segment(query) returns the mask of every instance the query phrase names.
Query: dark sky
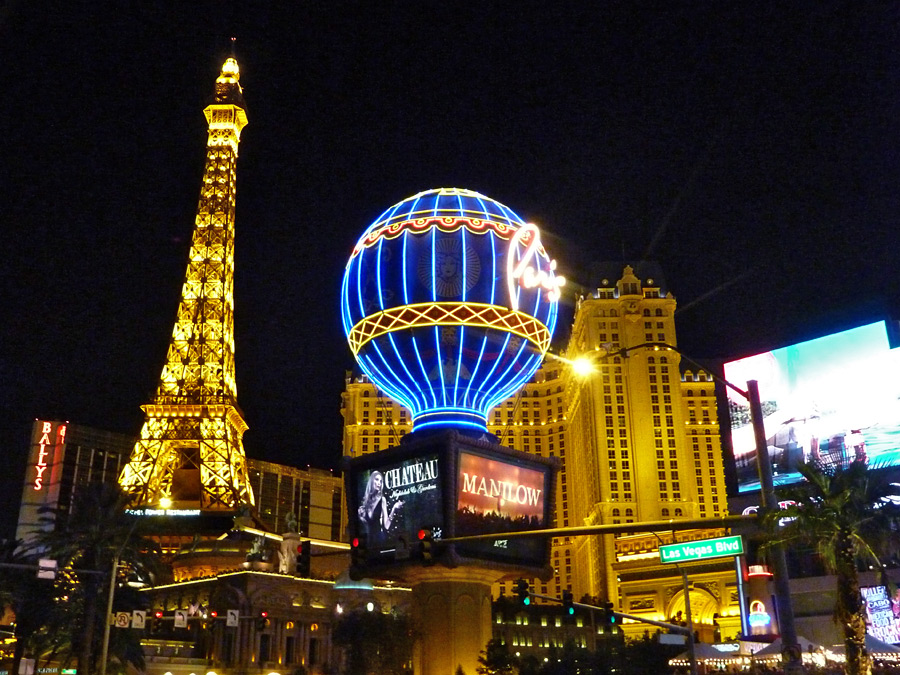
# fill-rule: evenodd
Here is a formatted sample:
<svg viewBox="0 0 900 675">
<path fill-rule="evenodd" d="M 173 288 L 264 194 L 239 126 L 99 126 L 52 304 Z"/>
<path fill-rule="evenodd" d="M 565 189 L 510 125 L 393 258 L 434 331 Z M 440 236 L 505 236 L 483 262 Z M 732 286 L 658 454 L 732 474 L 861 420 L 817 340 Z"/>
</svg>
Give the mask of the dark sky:
<svg viewBox="0 0 900 675">
<path fill-rule="evenodd" d="M 357 236 L 383 209 L 420 190 L 449 185 L 483 191 L 542 227 L 545 242 L 574 284 L 597 286 L 589 271 L 591 261 L 651 258 L 663 264 L 669 288 L 679 301 L 678 330 L 681 349 L 698 357 L 745 354 L 898 313 L 897 257 L 900 172 L 900 15 L 894 2 L 476 2 L 33 2 L 7 2 L 0 11 L 0 231 L 4 232 L 0 281 L 0 449 L 10 466 L 0 505 L 17 503 L 29 420 L 54 417 L 136 435 L 161 370 L 181 289 L 204 161 L 206 126 L 202 112 L 234 35 L 250 122 L 242 136 L 238 169 L 236 268 L 236 353 L 239 400 L 250 428 L 244 438 L 247 455 L 300 465 L 336 467 L 340 456 L 340 391 L 352 360 L 340 327 L 338 303 L 341 272 Z"/>
</svg>

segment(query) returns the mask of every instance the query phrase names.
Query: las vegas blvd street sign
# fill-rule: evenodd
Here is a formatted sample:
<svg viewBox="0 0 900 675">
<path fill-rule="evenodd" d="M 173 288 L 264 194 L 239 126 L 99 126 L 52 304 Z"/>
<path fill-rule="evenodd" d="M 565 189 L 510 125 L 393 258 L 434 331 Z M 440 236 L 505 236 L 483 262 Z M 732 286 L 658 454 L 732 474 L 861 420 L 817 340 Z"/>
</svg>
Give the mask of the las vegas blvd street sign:
<svg viewBox="0 0 900 675">
<path fill-rule="evenodd" d="M 659 546 L 660 563 L 674 563 L 740 555 L 744 553 L 741 535 L 733 535 L 724 537 Z"/>
</svg>

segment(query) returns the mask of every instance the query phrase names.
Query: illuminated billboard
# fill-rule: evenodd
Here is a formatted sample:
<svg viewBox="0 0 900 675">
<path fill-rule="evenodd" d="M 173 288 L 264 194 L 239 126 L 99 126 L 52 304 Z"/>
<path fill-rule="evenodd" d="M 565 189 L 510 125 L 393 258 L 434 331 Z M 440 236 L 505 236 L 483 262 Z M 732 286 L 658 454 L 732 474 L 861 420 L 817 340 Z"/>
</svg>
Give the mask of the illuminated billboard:
<svg viewBox="0 0 900 675">
<path fill-rule="evenodd" d="M 345 480 L 351 538 L 361 538 L 365 543 L 365 560 L 356 560 L 356 573 L 401 578 L 404 564 L 422 565 L 420 530 L 433 532 L 435 561 L 450 567 L 478 562 L 503 571 L 522 571 L 540 575 L 549 569 L 549 537 L 523 538 L 508 537 L 509 533 L 553 527 L 551 522 L 555 475 L 558 464 L 557 458 L 542 458 L 452 431 L 423 435 L 413 434 L 406 436 L 400 446 L 354 459 L 345 459 Z M 481 540 L 442 543 L 451 538 L 487 534 L 499 535 Z"/>
<path fill-rule="evenodd" d="M 869 587 L 861 587 L 860 589 L 866 608 L 866 632 L 877 639 L 887 643 L 894 644 L 900 643 L 900 604 L 897 597 L 890 598 L 885 587 L 880 585 Z"/>
<path fill-rule="evenodd" d="M 503 533 L 548 528 L 549 510 L 548 495 L 552 473 L 549 467 L 538 464 L 526 464 L 499 456 L 490 457 L 469 452 L 460 452 L 458 456 L 457 491 L 455 522 L 455 536 L 461 536 L 492 533 Z M 461 556 L 493 559 L 499 561 L 521 562 L 535 566 L 544 564 L 547 550 L 547 539 L 498 538 L 457 544 L 456 549 Z"/>
<path fill-rule="evenodd" d="M 422 529 L 441 531 L 444 524 L 441 477 L 438 454 L 430 453 L 424 455 L 378 463 L 370 468 L 365 468 L 353 474 L 354 485 L 350 486 L 353 491 L 351 529 L 356 535 L 365 537 L 373 563 L 408 558 L 412 547 L 417 540 L 417 532 Z"/>
<path fill-rule="evenodd" d="M 775 486 L 800 481 L 797 465 L 802 462 L 819 462 L 827 466 L 846 466 L 854 460 L 864 461 L 871 469 L 900 465 L 900 349 L 891 349 L 885 324 L 878 322 L 728 363 L 724 367 L 725 378 L 739 386 L 752 379 L 758 380 L 768 449 L 772 462 Z M 732 441 L 740 492 L 759 490 L 759 485 L 754 436 L 746 399 L 729 389 L 728 394 Z"/>
</svg>

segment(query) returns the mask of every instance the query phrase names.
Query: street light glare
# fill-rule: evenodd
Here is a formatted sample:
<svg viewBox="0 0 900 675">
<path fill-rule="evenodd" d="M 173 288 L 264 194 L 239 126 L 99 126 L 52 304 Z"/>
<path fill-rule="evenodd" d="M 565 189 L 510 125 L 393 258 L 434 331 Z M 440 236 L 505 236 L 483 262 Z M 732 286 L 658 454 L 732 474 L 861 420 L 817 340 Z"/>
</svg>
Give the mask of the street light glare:
<svg viewBox="0 0 900 675">
<path fill-rule="evenodd" d="M 581 356 L 574 359 L 571 363 L 573 372 L 577 375 L 583 377 L 589 376 L 595 371 L 595 367 L 591 359 Z"/>
</svg>

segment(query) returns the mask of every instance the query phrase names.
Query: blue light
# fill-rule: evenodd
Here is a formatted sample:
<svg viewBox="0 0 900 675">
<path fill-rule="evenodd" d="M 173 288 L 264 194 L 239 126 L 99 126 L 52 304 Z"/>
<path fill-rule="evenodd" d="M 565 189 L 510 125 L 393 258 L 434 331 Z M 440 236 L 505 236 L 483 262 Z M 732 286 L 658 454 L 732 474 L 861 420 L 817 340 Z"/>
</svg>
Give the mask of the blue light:
<svg viewBox="0 0 900 675">
<path fill-rule="evenodd" d="M 467 190 L 442 189 L 423 192 L 388 208 L 360 237 L 348 262 L 341 288 L 341 320 L 359 364 L 375 385 L 410 409 L 415 430 L 441 426 L 483 429 L 489 409 L 515 392 L 538 368 L 558 317 L 558 289 L 561 284 L 541 243 L 539 230 L 528 225 L 512 210 L 484 196 Z M 543 286 L 527 281 L 534 278 L 545 280 Z"/>
</svg>

